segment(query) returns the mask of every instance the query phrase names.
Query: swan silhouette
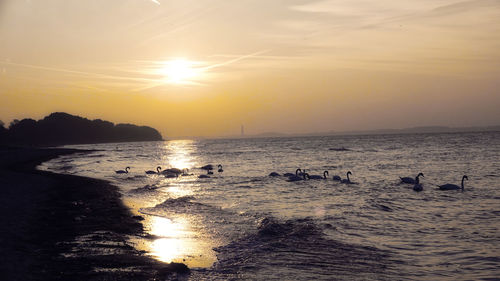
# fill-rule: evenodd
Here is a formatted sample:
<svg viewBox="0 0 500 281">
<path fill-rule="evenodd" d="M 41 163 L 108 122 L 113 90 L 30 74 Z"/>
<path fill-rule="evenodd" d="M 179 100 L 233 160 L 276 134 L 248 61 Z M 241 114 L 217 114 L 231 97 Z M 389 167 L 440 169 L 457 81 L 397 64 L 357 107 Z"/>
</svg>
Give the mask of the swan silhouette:
<svg viewBox="0 0 500 281">
<path fill-rule="evenodd" d="M 423 187 L 421 183 L 420 185 L 419 178 L 419 176 L 424 176 L 422 175 L 424 174 L 420 173 L 416 176 L 415 181 L 415 183 L 413 187 L 413 190 L 417 192 L 423 191 Z"/>
<path fill-rule="evenodd" d="M 308 175 L 308 178 L 311 179 L 315 179 L 319 180 L 323 179 L 327 179 L 328 175 L 328 171 L 324 171 L 323 174 L 323 176 L 317 175 Z"/>
<path fill-rule="evenodd" d="M 219 164 L 218 167 L 218 172 L 221 173 L 223 172 L 223 169 L 221 164 Z"/>
<path fill-rule="evenodd" d="M 295 175 L 290 176 L 287 181 L 291 181 L 289 182 L 304 180 L 306 179 L 306 173 L 300 169 L 297 169 Z"/>
<path fill-rule="evenodd" d="M 159 165 L 156 169 L 156 171 L 152 171 L 152 170 L 145 171 L 145 173 L 149 175 L 150 174 L 160 174 L 161 167 Z"/>
<path fill-rule="evenodd" d="M 420 176 L 424 177 L 423 173 L 419 173 L 416 177 L 417 178 L 405 177 L 400 177 L 402 183 L 412 184 L 416 184 L 418 180 L 416 179 Z"/>
<path fill-rule="evenodd" d="M 205 165 L 200 168 L 200 169 L 207 170 L 213 170 L 214 168 L 215 167 L 211 164 L 207 164 L 209 165 Z"/>
<path fill-rule="evenodd" d="M 182 174 L 183 172 L 184 171 L 178 168 L 170 168 L 168 169 L 167 169 L 163 171 L 162 170 L 162 174 Z"/>
<path fill-rule="evenodd" d="M 338 175 L 334 175 L 333 178 L 334 181 L 341 181 L 341 177 Z"/>
<path fill-rule="evenodd" d="M 352 175 L 352 173 L 353 172 L 349 171 L 346 173 L 347 179 L 343 179 L 342 178 L 341 183 L 348 184 L 354 184 L 354 182 L 351 182 L 351 181 L 349 177 L 349 175 Z"/>
<path fill-rule="evenodd" d="M 296 174 L 292 173 L 286 173 L 282 176 L 288 177 L 292 177 L 297 176 L 300 174 L 301 176 L 303 172 L 302 171 L 300 168 L 298 168 L 295 173 Z"/>
<path fill-rule="evenodd" d="M 274 177 L 280 176 L 280 174 L 276 172 L 272 172 L 267 176 Z M 293 175 L 292 173 L 291 175 Z"/>
<path fill-rule="evenodd" d="M 461 187 L 457 185 L 453 184 L 449 184 L 439 185 L 439 189 L 442 190 L 456 190 L 460 189 L 464 190 L 464 180 L 468 180 L 468 178 L 465 174 L 462 178 L 461 185 Z"/>
<path fill-rule="evenodd" d="M 130 173 L 127 171 L 131 168 L 127 166 L 125 169 L 126 170 L 118 170 L 114 172 L 117 174 L 126 174 Z"/>
</svg>

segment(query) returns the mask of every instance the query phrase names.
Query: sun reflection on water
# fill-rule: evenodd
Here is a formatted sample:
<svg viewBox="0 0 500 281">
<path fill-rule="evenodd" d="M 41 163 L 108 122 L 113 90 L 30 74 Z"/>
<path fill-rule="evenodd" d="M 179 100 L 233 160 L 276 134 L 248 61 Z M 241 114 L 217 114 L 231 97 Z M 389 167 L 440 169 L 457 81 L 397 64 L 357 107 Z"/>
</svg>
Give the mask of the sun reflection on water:
<svg viewBox="0 0 500 281">
<path fill-rule="evenodd" d="M 151 241 L 136 241 L 138 249 L 147 251 L 152 256 L 160 261 L 168 263 L 173 262 L 180 262 L 184 263 L 190 267 L 209 267 L 216 259 L 215 254 L 212 250 L 213 245 L 211 243 L 199 238 L 205 236 L 192 229 L 193 222 L 182 216 L 178 216 L 173 220 L 168 218 L 153 216 L 147 216 L 145 223 L 146 228 L 149 228 L 149 232 L 158 238 Z"/>
<path fill-rule="evenodd" d="M 164 156 L 165 160 L 171 168 L 177 168 L 182 169 L 186 168 L 189 169 L 193 168 L 196 162 L 192 155 L 194 149 L 193 140 L 174 140 L 166 143 L 165 147 L 166 153 Z"/>
<path fill-rule="evenodd" d="M 187 246 L 185 242 L 186 241 L 180 238 L 187 238 L 187 234 L 185 221 L 179 220 L 174 223 L 173 221 L 167 218 L 157 217 L 152 217 L 150 226 L 151 228 L 150 233 L 161 238 L 154 240 L 151 244 L 151 254 L 163 262 L 171 262 L 177 259 L 182 259 L 182 255 Z"/>
<path fill-rule="evenodd" d="M 210 267 L 216 259 L 213 249 L 214 245 L 203 229 L 203 222 L 195 216 L 186 214 L 180 214 L 177 209 L 171 209 L 172 206 L 161 206 L 165 200 L 194 195 L 197 185 L 193 180 L 194 176 L 181 176 L 177 178 L 166 178 L 162 176 L 157 178 L 157 185 L 161 187 L 157 196 L 144 201 L 133 200 L 134 206 L 137 210 L 153 208 L 152 212 L 140 213 L 144 218 L 143 224 L 147 232 L 153 236 L 154 240 L 142 239 L 136 239 L 136 247 L 147 252 L 157 260 L 168 263 L 173 262 L 181 262 L 191 267 Z M 161 165 L 169 168 L 190 169 L 197 165 L 195 140 L 172 140 L 164 143 L 161 152 Z"/>
</svg>

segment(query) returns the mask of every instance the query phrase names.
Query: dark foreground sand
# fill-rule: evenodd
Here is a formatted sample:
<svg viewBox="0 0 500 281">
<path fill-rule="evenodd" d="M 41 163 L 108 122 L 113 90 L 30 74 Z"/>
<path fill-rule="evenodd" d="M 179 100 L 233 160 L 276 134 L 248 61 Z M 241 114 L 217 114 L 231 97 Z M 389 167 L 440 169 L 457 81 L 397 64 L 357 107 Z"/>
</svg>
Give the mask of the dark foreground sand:
<svg viewBox="0 0 500 281">
<path fill-rule="evenodd" d="M 0 147 L 0 280 L 161 280 L 184 279 L 188 277 L 189 269 L 183 264 L 166 264 L 158 262 L 138 251 L 127 243 L 127 235 L 144 235 L 140 217 L 134 217 L 122 203 L 117 188 L 104 181 L 94 179 L 35 170 L 38 164 L 61 155 L 75 153 L 80 151 L 67 149 L 48 149 Z"/>
</svg>

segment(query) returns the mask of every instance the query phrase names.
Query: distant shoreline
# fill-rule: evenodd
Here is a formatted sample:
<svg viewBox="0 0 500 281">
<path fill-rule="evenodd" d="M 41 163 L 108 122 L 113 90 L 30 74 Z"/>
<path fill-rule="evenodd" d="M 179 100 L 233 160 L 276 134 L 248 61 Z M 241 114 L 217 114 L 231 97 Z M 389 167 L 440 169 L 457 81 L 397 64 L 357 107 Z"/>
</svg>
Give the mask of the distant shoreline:
<svg viewBox="0 0 500 281">
<path fill-rule="evenodd" d="M 302 137 L 314 137 L 337 136 L 359 136 L 382 135 L 400 135 L 423 134 L 442 134 L 455 133 L 496 132 L 500 132 L 500 125 L 496 126 L 472 127 L 455 127 L 433 126 L 420 127 L 397 129 L 382 129 L 372 130 L 350 131 L 341 131 L 337 132 L 333 131 L 312 133 L 304 133 L 300 134 L 290 133 L 268 132 L 264 133 L 240 136 L 242 135 L 228 135 L 208 137 L 201 136 L 195 137 L 177 137 L 166 140 L 195 139 L 241 139 L 264 138 L 279 138 Z"/>
</svg>

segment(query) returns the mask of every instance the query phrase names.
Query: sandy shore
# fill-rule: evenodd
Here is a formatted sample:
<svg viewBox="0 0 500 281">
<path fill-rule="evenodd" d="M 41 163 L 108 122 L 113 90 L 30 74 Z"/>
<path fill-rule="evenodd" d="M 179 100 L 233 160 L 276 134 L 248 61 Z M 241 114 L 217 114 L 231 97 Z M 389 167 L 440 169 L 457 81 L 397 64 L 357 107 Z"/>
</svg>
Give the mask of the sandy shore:
<svg viewBox="0 0 500 281">
<path fill-rule="evenodd" d="M 122 204 L 117 187 L 111 185 L 105 181 L 76 176 L 56 174 L 35 169 L 38 164 L 61 155 L 82 152 L 69 149 L 49 149 L 0 147 L 0 280 L 158 280 L 186 278 L 189 271 L 184 264 L 166 264 L 158 262 L 138 251 L 127 243 L 127 236 L 132 235 L 144 235 L 140 217 L 133 217 L 129 210 Z"/>
</svg>

